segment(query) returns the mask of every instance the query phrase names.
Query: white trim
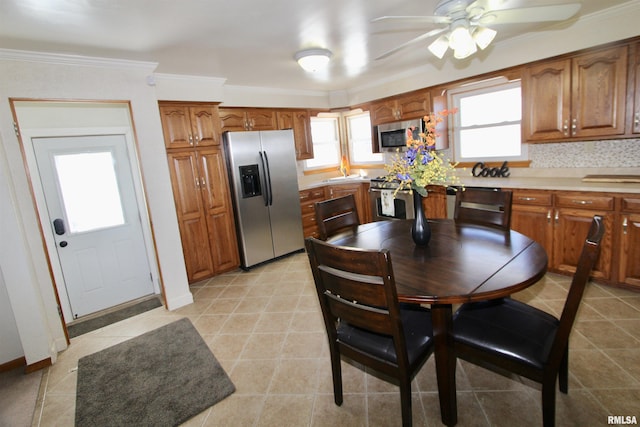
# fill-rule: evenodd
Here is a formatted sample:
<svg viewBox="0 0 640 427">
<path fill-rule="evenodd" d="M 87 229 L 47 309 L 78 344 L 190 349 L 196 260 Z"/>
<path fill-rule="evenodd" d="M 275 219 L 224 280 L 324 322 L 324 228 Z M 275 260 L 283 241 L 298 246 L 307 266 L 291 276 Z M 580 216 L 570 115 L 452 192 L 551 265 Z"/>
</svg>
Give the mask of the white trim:
<svg viewBox="0 0 640 427">
<path fill-rule="evenodd" d="M 4 49 L 0 48 L 0 60 L 11 60 L 52 64 L 61 65 L 88 66 L 92 67 L 107 68 L 142 69 L 152 73 L 157 67 L 159 63 L 153 62 L 138 61 L 75 55 L 39 52 L 8 49 Z"/>
</svg>

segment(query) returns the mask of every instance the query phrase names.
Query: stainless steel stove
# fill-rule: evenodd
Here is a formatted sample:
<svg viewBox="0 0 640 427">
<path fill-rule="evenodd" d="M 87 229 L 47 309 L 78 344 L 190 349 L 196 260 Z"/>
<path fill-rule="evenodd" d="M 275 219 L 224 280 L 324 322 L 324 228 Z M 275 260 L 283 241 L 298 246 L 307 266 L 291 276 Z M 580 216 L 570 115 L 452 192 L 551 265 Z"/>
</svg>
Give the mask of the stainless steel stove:
<svg viewBox="0 0 640 427">
<path fill-rule="evenodd" d="M 372 217 L 374 221 L 405 219 L 410 219 L 414 218 L 414 210 L 413 195 L 407 190 L 400 190 L 395 192 L 399 185 L 399 181 L 388 181 L 383 177 L 371 178 L 370 185 L 370 198 Z"/>
</svg>

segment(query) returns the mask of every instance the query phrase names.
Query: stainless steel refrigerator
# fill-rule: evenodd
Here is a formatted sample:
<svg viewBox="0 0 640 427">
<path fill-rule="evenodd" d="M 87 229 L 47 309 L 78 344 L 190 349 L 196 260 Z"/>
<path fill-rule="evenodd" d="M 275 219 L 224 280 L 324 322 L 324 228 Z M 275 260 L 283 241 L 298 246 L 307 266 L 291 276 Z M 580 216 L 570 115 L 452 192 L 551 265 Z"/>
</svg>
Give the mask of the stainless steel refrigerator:
<svg viewBox="0 0 640 427">
<path fill-rule="evenodd" d="M 297 178 L 294 139 L 292 130 L 267 131 L 225 132 L 223 137 L 232 192 L 241 259 L 241 268 L 247 269 L 263 262 L 295 252 L 303 250 L 304 244 Z"/>
</svg>

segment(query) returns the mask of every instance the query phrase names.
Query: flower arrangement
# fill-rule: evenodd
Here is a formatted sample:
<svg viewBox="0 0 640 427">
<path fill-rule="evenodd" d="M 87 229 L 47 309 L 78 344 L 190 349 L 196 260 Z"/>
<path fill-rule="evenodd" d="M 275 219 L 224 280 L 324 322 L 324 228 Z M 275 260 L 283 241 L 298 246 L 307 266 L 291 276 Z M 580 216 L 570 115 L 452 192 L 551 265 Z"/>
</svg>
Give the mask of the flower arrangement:
<svg viewBox="0 0 640 427">
<path fill-rule="evenodd" d="M 425 127 L 424 132 L 419 134 L 419 139 L 413 139 L 413 129 L 407 129 L 407 151 L 395 154 L 390 164 L 384 165 L 388 173 L 385 178 L 386 181 L 399 181 L 399 185 L 394 195 L 400 190 L 407 189 L 411 191 L 416 190 L 421 196 L 427 196 L 426 185 L 444 185 L 460 181 L 455 174 L 455 168 L 456 164 L 452 164 L 447 160 L 443 158 L 443 153 L 435 151 L 436 137 L 436 125 L 444 120 L 447 115 L 456 113 L 457 109 L 445 110 L 438 113 L 430 113 L 424 117 Z"/>
</svg>

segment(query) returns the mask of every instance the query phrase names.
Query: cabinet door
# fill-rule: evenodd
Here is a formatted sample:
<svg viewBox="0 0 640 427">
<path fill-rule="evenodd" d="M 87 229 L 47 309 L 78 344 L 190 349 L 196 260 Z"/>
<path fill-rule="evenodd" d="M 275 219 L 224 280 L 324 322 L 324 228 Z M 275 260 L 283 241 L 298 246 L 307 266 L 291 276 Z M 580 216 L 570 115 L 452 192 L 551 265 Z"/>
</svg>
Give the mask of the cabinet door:
<svg viewBox="0 0 640 427">
<path fill-rule="evenodd" d="M 160 107 L 161 120 L 166 149 L 181 148 L 188 148 L 193 145 L 193 141 L 191 131 L 189 108 L 186 106 L 169 105 Z"/>
<path fill-rule="evenodd" d="M 635 70 L 634 95 L 634 105 L 631 118 L 632 122 L 631 128 L 633 133 L 640 133 L 640 43 L 635 44 L 635 54 L 633 55 L 635 62 L 634 66 Z"/>
<path fill-rule="evenodd" d="M 220 139 L 219 120 L 217 107 L 213 106 L 201 107 L 189 107 L 191 125 L 194 144 L 197 146 L 215 146 L 220 145 Z"/>
<path fill-rule="evenodd" d="M 587 210 L 563 208 L 558 208 L 554 218 L 554 243 L 552 268 L 559 271 L 574 274 L 580 254 L 594 215 L 602 215 L 605 228 L 605 233 L 602 240 L 599 258 L 592 272 L 592 276 L 606 280 L 611 280 L 612 244 L 614 214 Z"/>
<path fill-rule="evenodd" d="M 207 220 L 203 210 L 201 192 L 201 182 L 197 165 L 197 158 L 193 151 L 173 153 L 168 154 L 171 179 L 181 238 L 188 279 L 190 283 L 212 276 L 216 272 L 212 261 Z"/>
<path fill-rule="evenodd" d="M 216 147 L 202 150 L 198 150 L 197 154 L 202 178 L 201 187 L 204 209 L 207 220 L 211 251 L 215 272 L 218 273 L 236 268 L 239 264 L 239 256 L 232 209 L 227 176 L 223 152 Z"/>
<path fill-rule="evenodd" d="M 344 184 L 342 185 L 329 186 L 328 189 L 329 198 L 335 198 L 344 196 L 350 194 L 354 195 L 357 210 L 360 223 L 370 222 L 370 216 L 368 206 L 369 206 L 367 193 L 362 185 L 363 184 Z"/>
<path fill-rule="evenodd" d="M 430 97 L 430 93 L 426 91 L 422 91 L 414 94 L 403 96 L 397 100 L 398 109 L 402 120 L 411 119 L 422 118 L 430 112 L 430 108 L 431 102 Z"/>
<path fill-rule="evenodd" d="M 621 214 L 620 231 L 621 240 L 619 262 L 618 282 L 634 286 L 640 288 L 640 214 L 633 213 L 629 214 Z"/>
<path fill-rule="evenodd" d="M 384 101 L 376 102 L 371 104 L 371 109 L 370 114 L 372 125 L 377 125 L 379 124 L 393 122 L 399 120 L 399 116 L 395 100 L 388 100 Z"/>
<path fill-rule="evenodd" d="M 552 206 L 542 206 L 513 204 L 511 214 L 511 228 L 531 238 L 544 247 L 550 262 L 552 258 L 553 241 Z"/>
<path fill-rule="evenodd" d="M 219 108 L 218 113 L 220 118 L 221 128 L 221 132 L 228 131 L 243 131 L 248 130 L 248 126 L 245 114 L 243 110 L 239 109 L 231 109 Z"/>
<path fill-rule="evenodd" d="M 427 187 L 428 197 L 423 197 L 422 201 L 425 214 L 428 219 L 432 219 L 447 218 L 446 188 L 443 186 L 433 185 Z"/>
<path fill-rule="evenodd" d="M 561 60 L 530 66 L 525 69 L 522 82 L 523 105 L 522 120 L 522 130 L 524 141 L 542 141 L 569 138 L 569 123 L 571 111 L 571 60 Z"/>
<path fill-rule="evenodd" d="M 310 117 L 308 111 L 304 110 L 298 111 L 278 111 L 277 115 L 278 127 L 280 129 L 293 129 L 296 153 L 296 159 L 299 160 L 309 159 L 313 158 L 313 146 L 311 132 Z"/>
<path fill-rule="evenodd" d="M 579 56 L 573 59 L 572 70 L 572 114 L 571 125 L 573 137 L 584 137 L 623 134 L 625 130 L 627 69 L 628 59 L 628 46 L 621 47 Z"/>
<path fill-rule="evenodd" d="M 251 130 L 257 131 L 268 130 L 277 130 L 277 119 L 276 115 L 275 110 L 265 110 L 251 109 L 246 111 L 247 121 Z"/>
</svg>

